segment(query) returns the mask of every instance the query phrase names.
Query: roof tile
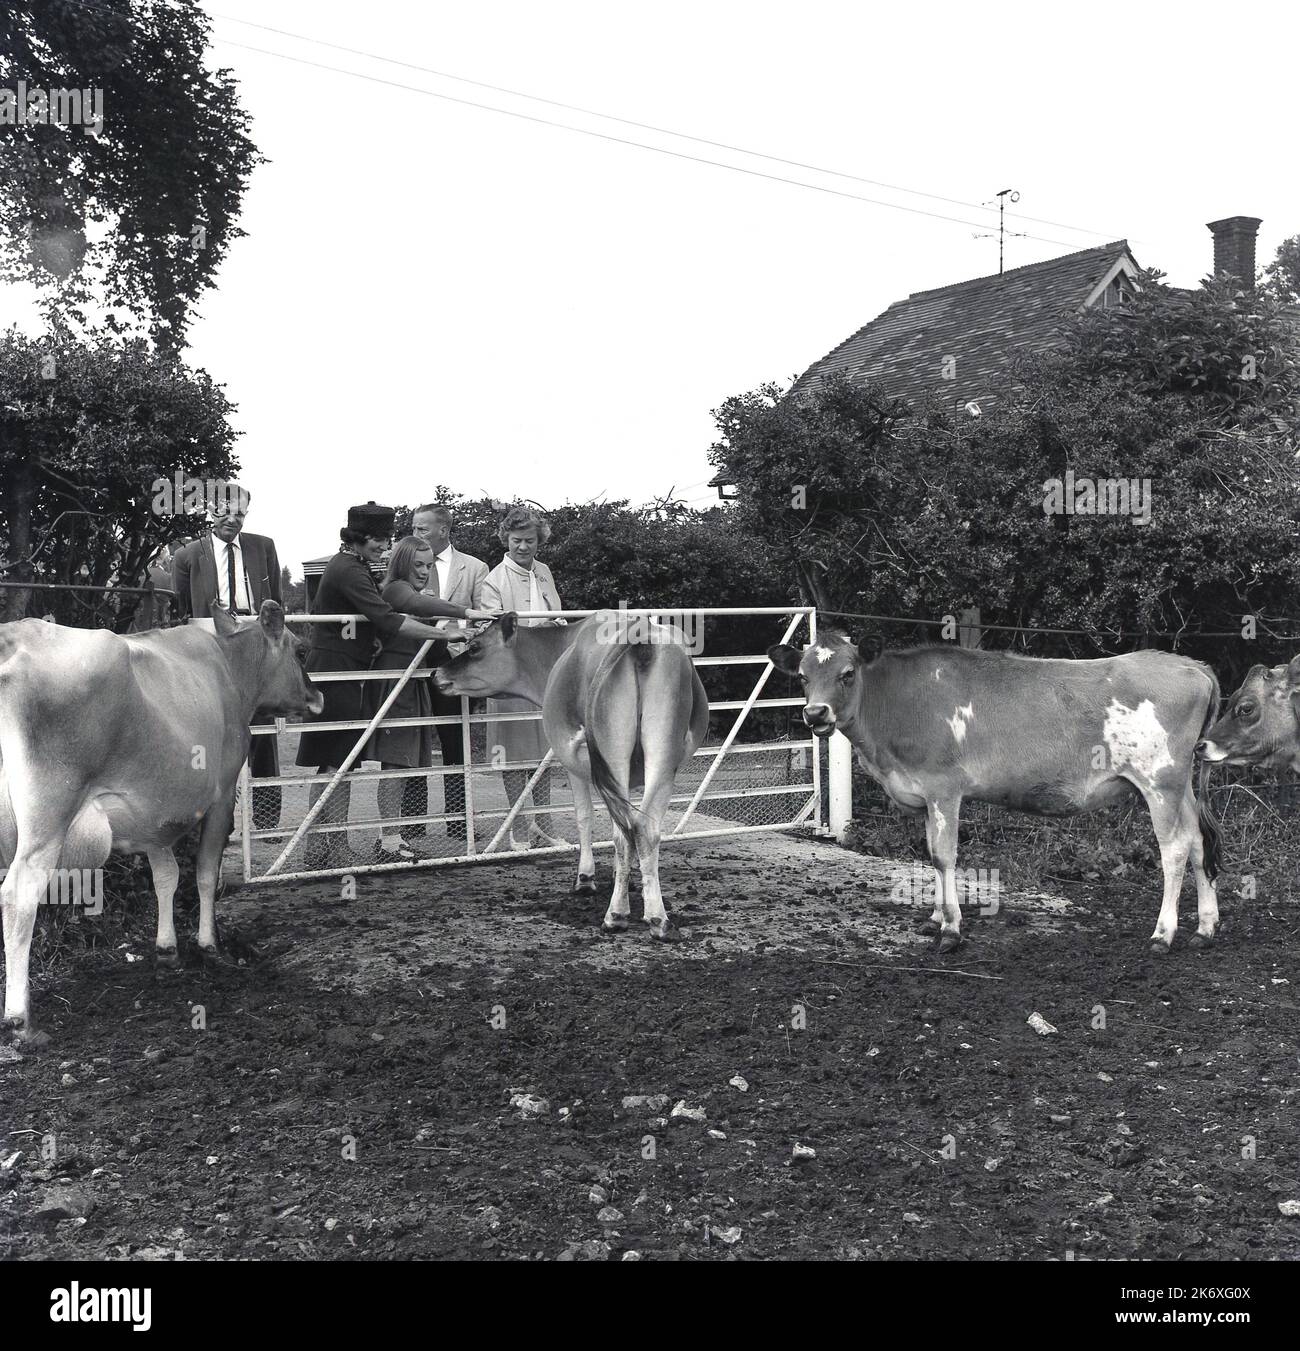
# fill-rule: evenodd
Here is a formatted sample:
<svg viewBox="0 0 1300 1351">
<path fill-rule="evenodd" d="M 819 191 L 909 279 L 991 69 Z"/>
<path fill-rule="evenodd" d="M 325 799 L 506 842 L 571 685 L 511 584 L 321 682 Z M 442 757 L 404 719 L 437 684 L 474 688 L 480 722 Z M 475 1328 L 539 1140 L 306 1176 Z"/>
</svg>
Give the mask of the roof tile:
<svg viewBox="0 0 1300 1351">
<path fill-rule="evenodd" d="M 1057 344 L 1060 321 L 1080 307 L 1108 269 L 1123 255 L 1133 258 L 1126 241 L 1120 241 L 992 275 L 920 292 L 894 304 L 813 365 L 796 381 L 792 392 L 816 390 L 830 373 L 843 372 L 856 381 L 880 383 L 889 394 L 915 402 L 934 395 L 949 407 L 961 407 L 973 399 L 988 398 L 1015 355 L 1045 350 Z M 955 357 L 955 378 L 943 379 L 944 361 Z"/>
</svg>

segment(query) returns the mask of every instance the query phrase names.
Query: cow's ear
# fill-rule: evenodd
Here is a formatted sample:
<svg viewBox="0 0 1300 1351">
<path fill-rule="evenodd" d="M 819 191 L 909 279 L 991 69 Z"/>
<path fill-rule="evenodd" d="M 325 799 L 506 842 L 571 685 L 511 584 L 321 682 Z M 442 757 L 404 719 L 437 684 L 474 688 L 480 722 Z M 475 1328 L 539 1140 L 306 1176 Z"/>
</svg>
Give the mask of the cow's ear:
<svg viewBox="0 0 1300 1351">
<path fill-rule="evenodd" d="M 500 629 L 504 645 L 508 647 L 513 646 L 518 626 L 518 619 L 517 612 L 512 611 L 504 614 L 500 621 Z"/>
<path fill-rule="evenodd" d="M 262 602 L 259 612 L 259 622 L 264 631 L 273 639 L 278 639 L 285 629 L 284 612 L 280 604 L 269 598 Z"/>
<path fill-rule="evenodd" d="M 779 670 L 791 676 L 798 674 L 802 653 L 788 644 L 770 646 L 767 652 L 767 659 Z"/>
<path fill-rule="evenodd" d="M 219 604 L 218 600 L 214 597 L 210 610 L 215 632 L 220 637 L 229 637 L 238 631 L 238 624 L 234 617 Z"/>
</svg>

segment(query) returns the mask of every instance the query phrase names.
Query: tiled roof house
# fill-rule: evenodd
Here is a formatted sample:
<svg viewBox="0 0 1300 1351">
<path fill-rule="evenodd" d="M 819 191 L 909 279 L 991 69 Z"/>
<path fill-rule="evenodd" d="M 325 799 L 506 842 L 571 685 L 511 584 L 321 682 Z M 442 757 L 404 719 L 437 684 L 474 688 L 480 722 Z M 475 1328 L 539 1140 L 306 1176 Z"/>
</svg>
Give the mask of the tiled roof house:
<svg viewBox="0 0 1300 1351">
<path fill-rule="evenodd" d="M 953 410 L 990 396 L 1015 355 L 1040 351 L 1054 344 L 1054 332 L 1069 313 L 1097 305 L 1120 304 L 1139 268 L 1126 241 L 1120 241 L 984 277 L 910 295 L 894 304 L 806 370 L 791 389 L 794 394 L 816 390 L 830 373 L 842 373 L 858 381 L 879 383 L 888 394 L 916 403 L 930 396 Z"/>
<path fill-rule="evenodd" d="M 815 390 L 833 373 L 843 373 L 853 380 L 879 384 L 885 392 L 916 404 L 929 397 L 950 410 L 971 409 L 994 399 L 1016 356 L 1047 350 L 1058 342 L 1057 330 L 1068 314 L 1092 307 L 1123 304 L 1139 267 L 1125 239 L 985 277 L 912 294 L 895 303 L 807 369 L 795 382 L 787 398 Z M 1209 223 L 1214 239 L 1214 273 L 1227 272 L 1254 283 L 1258 218 L 1237 216 Z M 710 481 L 720 493 L 730 480 L 721 473 Z"/>
</svg>

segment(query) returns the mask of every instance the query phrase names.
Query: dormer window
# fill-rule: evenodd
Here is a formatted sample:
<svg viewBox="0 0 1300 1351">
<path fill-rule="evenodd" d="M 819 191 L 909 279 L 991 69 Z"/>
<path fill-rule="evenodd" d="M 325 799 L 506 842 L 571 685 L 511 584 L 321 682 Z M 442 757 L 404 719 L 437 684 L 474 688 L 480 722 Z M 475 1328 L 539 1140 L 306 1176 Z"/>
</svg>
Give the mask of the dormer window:
<svg viewBox="0 0 1300 1351">
<path fill-rule="evenodd" d="M 1128 303 L 1132 295 L 1132 289 L 1127 275 L 1121 272 L 1113 280 L 1104 293 L 1103 304 L 1104 308 L 1112 308 L 1122 306 Z"/>
</svg>

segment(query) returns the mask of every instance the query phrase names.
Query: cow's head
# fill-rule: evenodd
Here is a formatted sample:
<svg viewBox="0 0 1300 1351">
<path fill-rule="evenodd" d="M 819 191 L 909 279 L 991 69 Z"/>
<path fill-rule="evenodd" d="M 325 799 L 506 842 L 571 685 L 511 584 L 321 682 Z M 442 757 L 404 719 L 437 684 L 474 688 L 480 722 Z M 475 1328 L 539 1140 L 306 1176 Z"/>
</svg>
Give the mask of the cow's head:
<svg viewBox="0 0 1300 1351">
<path fill-rule="evenodd" d="M 859 674 L 870 658 L 844 633 L 831 632 L 801 651 L 786 644 L 772 646 L 767 653 L 768 659 L 780 670 L 801 680 L 805 702 L 802 718 L 816 736 L 827 737 L 838 728 L 844 731 L 855 716 Z"/>
<path fill-rule="evenodd" d="M 283 608 L 273 600 L 265 600 L 261 606 L 257 621 L 240 622 L 218 606 L 211 611 L 215 633 L 234 655 L 233 664 L 239 675 L 248 680 L 256 695 L 255 711 L 285 717 L 318 716 L 324 708 L 323 693 L 309 679 L 305 670 L 306 645 L 285 626 Z"/>
<path fill-rule="evenodd" d="M 466 647 L 454 658 L 434 670 L 434 678 L 442 694 L 475 697 L 498 695 L 533 698 L 534 693 L 528 673 L 520 657 L 517 639 L 519 630 L 516 612 L 508 612 L 489 624 L 470 638 Z"/>
<path fill-rule="evenodd" d="M 1251 765 L 1300 770 L 1300 656 L 1296 656 L 1286 665 L 1269 669 L 1262 665 L 1253 666 L 1240 688 L 1227 699 L 1225 710 L 1195 749 L 1206 762 Z"/>
</svg>

